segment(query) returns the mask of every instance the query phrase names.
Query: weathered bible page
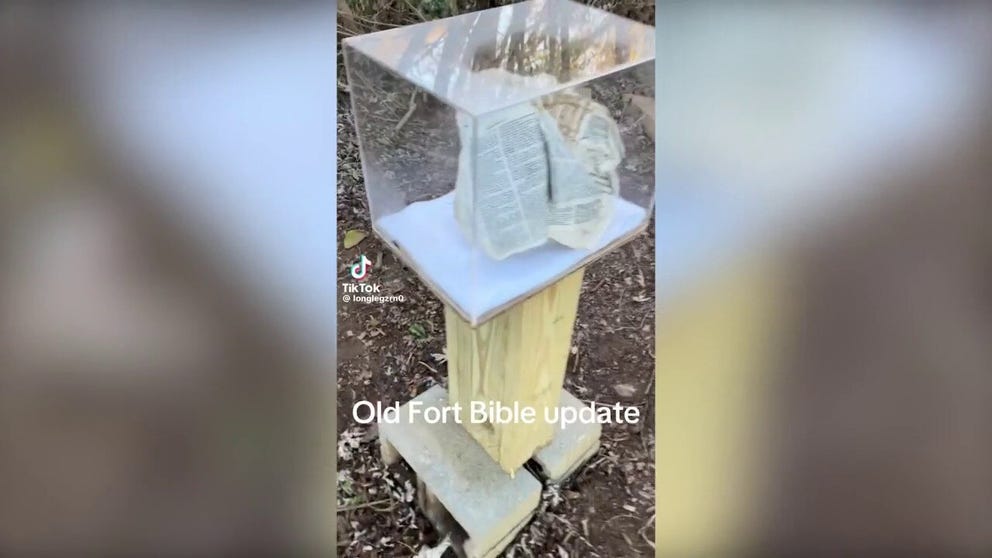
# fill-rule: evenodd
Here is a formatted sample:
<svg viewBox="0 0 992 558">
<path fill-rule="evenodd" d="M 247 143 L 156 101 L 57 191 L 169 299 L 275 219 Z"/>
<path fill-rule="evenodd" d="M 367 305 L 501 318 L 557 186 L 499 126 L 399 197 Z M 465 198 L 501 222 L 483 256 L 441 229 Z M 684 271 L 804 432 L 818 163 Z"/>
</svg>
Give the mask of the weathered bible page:
<svg viewBox="0 0 992 558">
<path fill-rule="evenodd" d="M 588 90 L 572 90 L 552 95 L 538 104 L 521 104 L 476 119 L 474 131 L 471 117 L 458 114 L 459 135 L 461 143 L 455 198 L 455 216 L 464 234 L 477 243 L 492 258 L 501 259 L 543 244 L 550 238 L 571 248 L 591 248 L 610 224 L 619 187 L 616 168 L 625 154 L 617 125 L 604 106 L 591 100 Z M 520 76 L 496 69 L 482 71 L 494 79 L 494 86 L 535 87 L 555 78 L 546 75 Z"/>
<path fill-rule="evenodd" d="M 474 138 L 470 116 L 458 115 L 459 133 L 461 144 L 455 199 L 455 214 L 461 228 L 468 238 L 476 240 L 486 254 L 495 259 L 502 259 L 547 242 L 547 226 L 549 170 L 544 137 L 540 122 L 540 108 L 528 103 L 515 106 L 476 119 Z M 489 70 L 505 74 L 508 81 L 543 80 L 550 76 L 530 78 Z"/>
<path fill-rule="evenodd" d="M 500 112 L 496 115 L 481 117 L 476 120 L 476 137 L 463 139 L 463 147 L 459 163 L 459 181 L 464 183 L 456 186 L 456 215 L 463 230 L 470 238 L 474 238 L 490 257 L 500 259 L 542 244 L 547 241 L 548 179 L 549 172 L 538 112 L 532 105 L 519 105 Z M 467 135 L 471 136 L 471 127 L 459 126 Z M 474 174 L 474 188 L 470 180 Z"/>
<path fill-rule="evenodd" d="M 595 244 L 607 227 L 613 215 L 615 199 L 619 192 L 618 177 L 615 171 L 624 154 L 618 127 L 604 106 L 579 93 L 568 92 L 553 95 L 542 104 L 547 115 L 542 121 L 550 159 L 551 181 L 548 227 L 548 236 L 560 243 L 573 248 L 588 248 Z"/>
</svg>

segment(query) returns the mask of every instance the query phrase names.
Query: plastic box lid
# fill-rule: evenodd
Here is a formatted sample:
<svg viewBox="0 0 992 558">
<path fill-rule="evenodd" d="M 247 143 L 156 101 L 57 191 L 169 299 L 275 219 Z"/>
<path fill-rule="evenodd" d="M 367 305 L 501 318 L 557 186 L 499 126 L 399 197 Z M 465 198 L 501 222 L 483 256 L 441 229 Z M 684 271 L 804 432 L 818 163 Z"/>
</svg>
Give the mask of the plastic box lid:
<svg viewBox="0 0 992 558">
<path fill-rule="evenodd" d="M 424 89 L 445 102 L 469 114 L 480 115 L 534 99 L 653 60 L 655 56 L 655 31 L 653 27 L 568 0 L 532 0 L 524 2 L 423 23 L 348 38 L 343 43 L 379 63 L 385 68 Z M 496 82 L 485 74 L 472 70 L 499 67 L 520 73 L 549 73 L 558 78 L 558 83 L 530 89 Z M 518 55 L 522 48 L 528 51 L 527 68 L 512 65 L 521 63 Z"/>
</svg>

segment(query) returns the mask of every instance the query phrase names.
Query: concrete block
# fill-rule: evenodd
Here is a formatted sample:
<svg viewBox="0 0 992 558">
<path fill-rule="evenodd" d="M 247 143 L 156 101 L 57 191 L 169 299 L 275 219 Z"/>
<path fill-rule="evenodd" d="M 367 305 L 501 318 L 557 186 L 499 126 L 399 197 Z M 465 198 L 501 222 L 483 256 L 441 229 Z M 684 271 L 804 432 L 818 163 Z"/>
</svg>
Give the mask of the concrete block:
<svg viewBox="0 0 992 558">
<path fill-rule="evenodd" d="M 551 483 L 559 483 L 565 480 L 593 455 L 599 449 L 602 426 L 597 423 L 581 423 L 577 422 L 564 427 L 557 426 L 557 430 L 551 442 L 546 446 L 538 450 L 533 457 L 534 461 L 539 465 L 544 476 Z M 559 407 L 572 407 L 578 409 L 583 409 L 586 405 L 566 391 L 562 389 Z"/>
<path fill-rule="evenodd" d="M 385 437 L 380 435 L 379 439 L 380 455 L 383 462 L 388 466 L 398 463 L 401 457 L 395 447 L 391 445 Z"/>
<path fill-rule="evenodd" d="M 378 426 L 385 456 L 393 457 L 393 450 L 409 464 L 426 490 L 420 501 L 433 503 L 425 513 L 432 519 L 440 516 L 433 502 L 440 503 L 467 538 L 460 550 L 469 558 L 488 558 L 498 555 L 531 518 L 539 503 L 542 484 L 523 468 L 512 477 L 501 469 L 497 464 L 460 424 L 454 422 L 429 424 L 423 419 L 424 413 L 419 413 L 413 421 L 409 421 L 409 402 L 399 409 L 399 422 L 392 424 L 384 422 Z M 441 408 L 448 404 L 447 392 L 440 386 L 435 386 L 413 399 L 421 402 L 421 412 L 430 407 Z M 436 525 L 443 533 L 450 526 Z"/>
</svg>

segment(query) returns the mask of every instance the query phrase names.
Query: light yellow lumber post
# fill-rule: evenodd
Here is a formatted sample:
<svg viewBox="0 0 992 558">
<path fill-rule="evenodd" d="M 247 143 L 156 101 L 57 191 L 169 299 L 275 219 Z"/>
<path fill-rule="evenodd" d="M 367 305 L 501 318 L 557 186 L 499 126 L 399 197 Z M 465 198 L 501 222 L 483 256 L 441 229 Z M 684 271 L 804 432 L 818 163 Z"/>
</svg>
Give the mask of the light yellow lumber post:
<svg viewBox="0 0 992 558">
<path fill-rule="evenodd" d="M 780 337 L 789 315 L 782 262 L 756 259 L 742 262 L 703 281 L 689 295 L 658 311 L 656 407 L 657 443 L 656 490 L 658 505 L 656 520 L 656 553 L 662 557 L 708 557 L 739 556 L 747 550 L 754 536 L 761 469 L 768 450 L 766 438 L 768 398 L 774 375 Z"/>
<path fill-rule="evenodd" d="M 461 404 L 463 416 L 462 424 L 504 470 L 512 474 L 540 448 L 551 441 L 555 427 L 544 420 L 545 409 L 557 407 L 563 385 L 583 275 L 580 269 L 474 329 L 450 307 L 445 308 L 450 404 Z M 469 412 L 474 401 L 487 405 L 497 402 L 512 409 L 515 402 L 521 407 L 532 407 L 536 412 L 534 424 L 515 422 L 504 424 L 471 424 Z"/>
</svg>

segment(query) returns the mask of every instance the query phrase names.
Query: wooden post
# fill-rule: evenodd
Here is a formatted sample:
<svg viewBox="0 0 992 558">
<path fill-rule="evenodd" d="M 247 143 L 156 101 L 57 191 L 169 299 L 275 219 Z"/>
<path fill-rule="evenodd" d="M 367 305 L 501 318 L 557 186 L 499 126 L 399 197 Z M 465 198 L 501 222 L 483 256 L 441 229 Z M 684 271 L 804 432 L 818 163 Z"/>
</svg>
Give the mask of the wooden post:
<svg viewBox="0 0 992 558">
<path fill-rule="evenodd" d="M 449 307 L 445 307 L 450 404 L 459 403 L 463 410 L 463 425 L 495 461 L 511 475 L 539 449 L 551 441 L 556 427 L 544 421 L 545 409 L 556 407 L 559 403 L 577 310 L 584 268 L 580 269 L 474 329 Z M 496 401 L 510 408 L 516 403 L 536 410 L 535 423 L 473 424 L 467 419 L 473 400 L 487 405 Z"/>
<path fill-rule="evenodd" d="M 656 514 L 656 551 L 659 556 L 736 556 L 751 546 L 747 534 L 754 531 L 753 499 L 760 483 L 761 459 L 767 452 L 762 432 L 766 431 L 769 387 L 773 381 L 776 341 L 786 328 L 789 312 L 784 293 L 786 278 L 782 263 L 774 259 L 739 262 L 697 285 L 694 291 L 659 314 L 656 350 L 658 358 L 656 384 L 657 435 L 656 495 L 673 512 Z"/>
</svg>

